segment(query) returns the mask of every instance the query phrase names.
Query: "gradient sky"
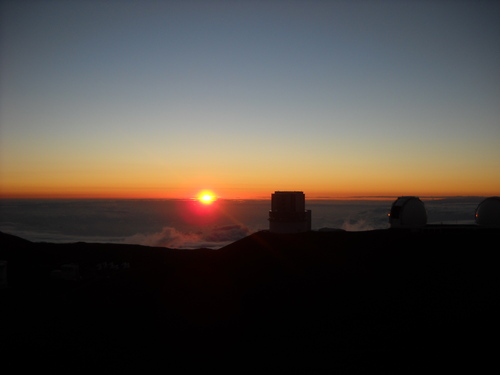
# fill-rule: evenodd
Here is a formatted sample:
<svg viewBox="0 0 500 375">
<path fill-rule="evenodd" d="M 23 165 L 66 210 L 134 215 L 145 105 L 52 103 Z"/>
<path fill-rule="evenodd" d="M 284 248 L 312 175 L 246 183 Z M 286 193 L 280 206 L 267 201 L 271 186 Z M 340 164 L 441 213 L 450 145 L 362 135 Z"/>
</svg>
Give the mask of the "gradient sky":
<svg viewBox="0 0 500 375">
<path fill-rule="evenodd" d="M 500 195 L 500 1 L 137 1 L 3 1 L 1 9 L 0 197 L 142 197 L 189 198 L 202 189 L 212 189 L 219 197 L 266 198 L 275 190 L 303 190 L 307 197 L 380 196 Z"/>
</svg>

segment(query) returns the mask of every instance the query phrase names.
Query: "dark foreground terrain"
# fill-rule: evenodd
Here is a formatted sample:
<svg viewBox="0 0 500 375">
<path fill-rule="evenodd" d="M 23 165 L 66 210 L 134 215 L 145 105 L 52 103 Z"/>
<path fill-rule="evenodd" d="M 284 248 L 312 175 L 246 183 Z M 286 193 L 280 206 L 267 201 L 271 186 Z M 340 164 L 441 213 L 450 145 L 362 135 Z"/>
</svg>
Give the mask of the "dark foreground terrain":
<svg viewBox="0 0 500 375">
<path fill-rule="evenodd" d="M 388 230 L 360 232 L 315 232 L 287 235 L 259 232 L 218 250 L 179 250 L 129 245 L 80 243 L 64 244 L 34 243 L 0 232 L 0 261 L 7 261 L 7 285 L 0 289 L 0 366 L 48 368 L 52 370 L 120 371 L 151 368 L 177 373 L 199 370 L 205 372 L 264 373 L 370 372 L 375 369 L 404 373 L 428 371 L 479 370 L 497 364 L 500 310 L 499 229 L 438 227 L 420 232 Z"/>
</svg>

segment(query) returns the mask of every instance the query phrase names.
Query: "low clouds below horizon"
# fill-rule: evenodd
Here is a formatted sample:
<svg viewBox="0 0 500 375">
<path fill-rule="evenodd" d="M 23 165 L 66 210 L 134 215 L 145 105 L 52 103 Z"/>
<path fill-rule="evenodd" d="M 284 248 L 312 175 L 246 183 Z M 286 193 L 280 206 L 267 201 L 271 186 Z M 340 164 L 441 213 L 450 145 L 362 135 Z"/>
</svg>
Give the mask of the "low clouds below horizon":
<svg viewBox="0 0 500 375">
<path fill-rule="evenodd" d="M 185 203 L 175 201 L 95 200 L 0 200 L 0 231 L 11 234 L 36 242 L 70 243 L 75 242 L 124 243 L 183 249 L 191 249 L 203 247 L 217 249 L 247 236 L 254 232 L 268 228 L 269 201 L 219 202 L 217 214 L 210 216 L 211 221 L 204 225 L 200 225 L 189 223 L 193 214 Z M 317 230 L 324 228 L 343 229 L 349 231 L 360 231 L 389 228 L 388 215 L 392 201 L 306 201 L 306 208 L 312 210 L 312 229 Z M 428 215 L 428 224 L 474 224 L 476 206 L 485 198 L 479 197 L 452 198 L 450 199 L 424 200 Z"/>
<path fill-rule="evenodd" d="M 227 225 L 229 226 L 216 227 L 206 232 L 186 233 L 178 230 L 172 227 L 165 227 L 159 232 L 147 234 L 138 233 L 125 239 L 124 243 L 158 247 L 193 249 L 198 248 L 219 248 L 245 237 L 252 233 L 250 229 L 242 225 Z"/>
</svg>

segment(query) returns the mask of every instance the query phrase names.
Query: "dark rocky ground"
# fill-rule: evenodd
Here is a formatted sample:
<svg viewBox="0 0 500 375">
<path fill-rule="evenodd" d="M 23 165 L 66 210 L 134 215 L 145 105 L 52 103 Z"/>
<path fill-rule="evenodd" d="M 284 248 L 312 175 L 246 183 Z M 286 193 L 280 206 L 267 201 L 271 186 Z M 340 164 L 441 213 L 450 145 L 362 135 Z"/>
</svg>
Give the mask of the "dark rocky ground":
<svg viewBox="0 0 500 375">
<path fill-rule="evenodd" d="M 34 243 L 6 234 L 0 234 L 0 260 L 7 261 L 7 286 L 0 289 L 0 364 L 20 369 L 35 365 L 38 369 L 124 372 L 130 370 L 158 369 L 178 373 L 200 370 L 206 372 L 299 373 L 392 371 L 402 373 L 429 371 L 480 370 L 497 364 L 500 302 L 499 244 L 500 229 L 437 227 L 419 232 L 388 230 L 357 232 L 315 232 L 287 235 L 259 232 L 218 250 L 180 250 L 129 245 L 78 243 L 64 244 Z M 78 273 L 62 273 L 65 264 L 78 264 Z"/>
</svg>

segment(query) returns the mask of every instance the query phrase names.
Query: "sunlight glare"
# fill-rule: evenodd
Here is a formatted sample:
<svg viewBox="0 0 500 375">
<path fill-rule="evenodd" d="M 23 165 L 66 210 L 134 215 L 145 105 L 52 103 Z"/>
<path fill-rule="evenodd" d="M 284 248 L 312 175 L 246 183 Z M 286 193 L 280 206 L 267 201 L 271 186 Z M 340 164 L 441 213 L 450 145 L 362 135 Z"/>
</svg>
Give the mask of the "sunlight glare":
<svg viewBox="0 0 500 375">
<path fill-rule="evenodd" d="M 216 199 L 215 195 L 212 192 L 208 191 L 204 191 L 199 194 L 198 195 L 198 201 L 204 204 L 209 204 L 213 203 Z"/>
</svg>

